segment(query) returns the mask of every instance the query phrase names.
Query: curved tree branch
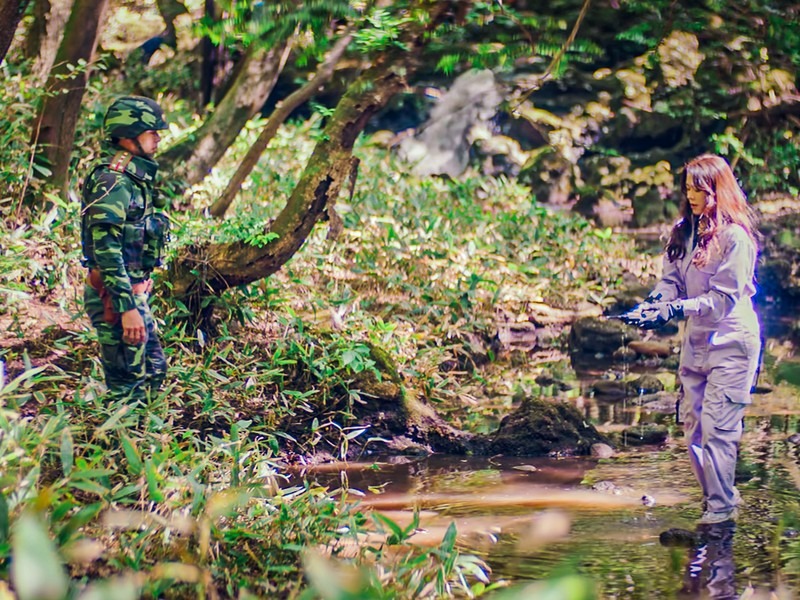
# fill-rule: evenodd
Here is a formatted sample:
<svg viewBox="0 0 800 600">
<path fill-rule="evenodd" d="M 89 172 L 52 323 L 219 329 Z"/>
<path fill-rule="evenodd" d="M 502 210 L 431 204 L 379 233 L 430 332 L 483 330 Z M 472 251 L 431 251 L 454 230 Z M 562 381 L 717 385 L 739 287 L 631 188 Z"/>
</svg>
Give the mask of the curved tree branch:
<svg viewBox="0 0 800 600">
<path fill-rule="evenodd" d="M 319 67 L 313 77 L 304 85 L 281 102 L 275 109 L 256 140 L 248 151 L 220 197 L 213 204 L 210 209 L 210 214 L 218 219 L 223 217 L 233 201 L 241 186 L 253 169 L 280 127 L 294 110 L 310 99 L 317 91 L 323 85 L 332 77 L 336 64 L 344 53 L 352 38 L 352 33 L 348 32 L 334 44 L 325 60 Z"/>
<path fill-rule="evenodd" d="M 190 247 L 185 255 L 171 265 L 169 280 L 173 295 L 184 299 L 192 310 L 200 310 L 203 295 L 216 294 L 230 287 L 253 282 L 273 274 L 300 249 L 316 223 L 336 199 L 343 184 L 353 172 L 353 145 L 369 119 L 397 93 L 406 87 L 406 77 L 416 68 L 418 57 L 426 42 L 426 33 L 438 25 L 440 21 L 455 4 L 455 0 L 439 1 L 422 0 L 417 4 L 429 12 L 430 19 L 425 25 L 416 21 L 411 24 L 403 41 L 408 50 L 402 54 L 403 61 L 394 61 L 395 54 L 385 53 L 352 84 L 337 106 L 300 179 L 283 210 L 268 228 L 266 232 L 276 234 L 277 238 L 260 248 L 241 241 Z"/>
</svg>

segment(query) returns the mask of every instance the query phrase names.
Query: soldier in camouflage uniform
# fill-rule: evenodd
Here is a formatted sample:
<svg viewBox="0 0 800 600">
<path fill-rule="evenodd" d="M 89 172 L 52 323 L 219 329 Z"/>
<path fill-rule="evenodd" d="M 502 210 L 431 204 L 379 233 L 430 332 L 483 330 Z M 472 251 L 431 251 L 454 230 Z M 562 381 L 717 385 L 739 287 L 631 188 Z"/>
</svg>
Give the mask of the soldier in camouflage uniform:
<svg viewBox="0 0 800 600">
<path fill-rule="evenodd" d="M 158 131 L 167 128 L 162 109 L 156 102 L 148 98 L 128 96 L 111 103 L 104 120 L 105 143 L 101 157 L 93 166 L 84 183 L 82 194 L 81 228 L 84 264 L 89 270 L 84 297 L 86 310 L 97 332 L 101 350 L 101 361 L 110 395 L 115 399 L 143 400 L 160 388 L 166 374 L 167 366 L 148 303 L 148 297 L 152 284 L 150 273 L 160 262 L 168 231 L 169 222 L 164 214 L 155 210 L 164 207 L 152 185 L 159 165 L 152 159 L 160 140 Z"/>
</svg>

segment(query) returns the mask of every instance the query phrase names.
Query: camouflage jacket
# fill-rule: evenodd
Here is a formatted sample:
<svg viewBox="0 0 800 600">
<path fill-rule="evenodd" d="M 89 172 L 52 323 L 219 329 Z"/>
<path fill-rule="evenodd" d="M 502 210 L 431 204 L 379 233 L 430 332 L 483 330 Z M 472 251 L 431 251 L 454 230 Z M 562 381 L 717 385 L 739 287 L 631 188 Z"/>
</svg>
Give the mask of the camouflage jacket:
<svg viewBox="0 0 800 600">
<path fill-rule="evenodd" d="M 136 307 L 131 285 L 148 278 L 153 268 L 159 264 L 167 222 L 165 217 L 157 218 L 154 214 L 154 194 L 153 183 L 158 167 L 156 162 L 145 157 L 131 155 L 117 146 L 107 145 L 84 182 L 82 194 L 81 229 L 84 265 L 91 269 L 98 269 L 116 311 L 121 313 Z"/>
</svg>

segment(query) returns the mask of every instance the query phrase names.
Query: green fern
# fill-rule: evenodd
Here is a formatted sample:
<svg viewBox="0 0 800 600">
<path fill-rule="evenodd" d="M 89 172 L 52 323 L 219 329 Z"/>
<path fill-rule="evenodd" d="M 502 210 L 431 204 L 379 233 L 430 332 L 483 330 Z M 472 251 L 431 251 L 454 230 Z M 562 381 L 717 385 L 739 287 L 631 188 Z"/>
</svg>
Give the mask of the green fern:
<svg viewBox="0 0 800 600">
<path fill-rule="evenodd" d="M 462 60 L 460 55 L 456 54 L 451 54 L 449 55 L 445 55 L 440 58 L 436 66 L 436 70 L 440 71 L 444 74 L 448 76 L 452 75 L 456 67 Z"/>
</svg>

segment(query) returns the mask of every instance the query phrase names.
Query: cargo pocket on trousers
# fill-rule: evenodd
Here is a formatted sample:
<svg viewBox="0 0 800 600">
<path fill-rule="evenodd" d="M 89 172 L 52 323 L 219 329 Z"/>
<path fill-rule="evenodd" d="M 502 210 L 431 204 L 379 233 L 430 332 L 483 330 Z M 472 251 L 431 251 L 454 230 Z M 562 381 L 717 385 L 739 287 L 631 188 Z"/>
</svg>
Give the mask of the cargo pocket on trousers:
<svg viewBox="0 0 800 600">
<path fill-rule="evenodd" d="M 101 345 L 101 353 L 105 368 L 111 372 L 114 378 L 125 380 L 130 378 L 139 379 L 144 378 L 146 371 L 144 359 L 145 344 L 137 345 L 123 344 L 105 345 Z"/>
<path fill-rule="evenodd" d="M 749 389 L 746 394 L 738 391 L 726 391 L 722 399 L 713 416 L 713 421 L 715 429 L 722 431 L 732 432 L 740 429 L 746 406 L 749 402 Z"/>
</svg>

